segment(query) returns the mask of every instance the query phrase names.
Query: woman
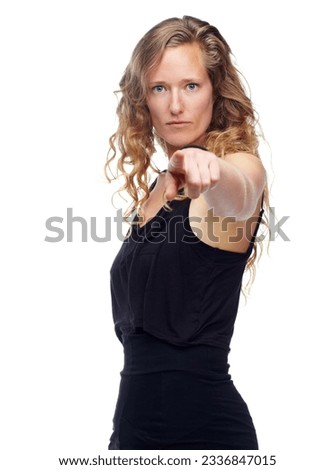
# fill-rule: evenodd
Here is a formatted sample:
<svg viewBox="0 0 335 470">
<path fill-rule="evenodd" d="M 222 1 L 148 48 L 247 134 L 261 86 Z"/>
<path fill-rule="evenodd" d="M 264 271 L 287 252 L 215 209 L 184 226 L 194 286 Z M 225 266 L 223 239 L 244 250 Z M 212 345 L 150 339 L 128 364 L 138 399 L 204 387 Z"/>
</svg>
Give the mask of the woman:
<svg viewBox="0 0 335 470">
<path fill-rule="evenodd" d="M 131 195 L 133 202 L 125 217 L 135 212 L 132 225 L 111 268 L 112 308 L 116 334 L 124 348 L 124 362 L 109 449 L 258 449 L 257 435 L 247 405 L 235 387 L 229 374 L 228 353 L 238 307 L 242 278 L 246 267 L 253 267 L 255 257 L 256 233 L 262 217 L 264 195 L 266 191 L 266 175 L 257 151 L 258 145 L 253 107 L 240 82 L 238 73 L 231 62 L 229 46 L 216 28 L 201 20 L 186 16 L 166 20 L 153 27 L 138 43 L 120 83 L 121 99 L 118 106 L 119 127 L 109 141 L 114 155 L 105 163 L 106 174 L 116 156 L 118 147 L 120 154 L 117 167 L 125 179 L 124 189 Z M 157 142 L 163 148 L 168 158 L 167 170 L 161 172 L 151 163 Z M 148 168 L 159 174 L 149 189 Z"/>
</svg>

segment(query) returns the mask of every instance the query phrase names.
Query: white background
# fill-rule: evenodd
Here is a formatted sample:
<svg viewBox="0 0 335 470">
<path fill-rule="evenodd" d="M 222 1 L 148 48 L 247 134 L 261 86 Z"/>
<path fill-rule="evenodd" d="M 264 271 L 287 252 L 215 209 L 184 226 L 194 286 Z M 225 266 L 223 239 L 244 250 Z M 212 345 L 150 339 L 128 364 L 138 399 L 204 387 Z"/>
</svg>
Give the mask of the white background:
<svg viewBox="0 0 335 470">
<path fill-rule="evenodd" d="M 265 148 L 264 159 L 272 183 L 272 201 L 277 217 L 291 216 L 282 228 L 292 241 L 286 242 L 279 238 L 270 244 L 270 254 L 262 258 L 255 283 L 246 307 L 241 304 L 230 356 L 231 371 L 236 385 L 247 402 L 257 429 L 261 454 L 277 454 L 279 469 L 331 468 L 334 417 L 333 408 L 333 264 L 333 170 L 330 166 L 334 157 L 333 134 L 334 84 L 333 45 L 334 39 L 331 2 L 255 1 L 213 1 L 185 3 L 180 1 L 115 2 L 104 0 L 14 1 L 1 3 L 0 26 L 1 62 L 0 112 L 1 116 L 1 332 L 1 445 L 6 468 L 57 469 L 57 457 L 93 456 L 107 452 L 122 363 L 122 347 L 114 334 L 109 293 L 109 270 L 120 243 L 115 237 L 108 243 L 83 242 L 79 224 L 74 224 L 74 242 L 46 243 L 46 219 L 53 216 L 64 217 L 62 228 L 66 229 L 66 208 L 73 208 L 73 215 L 97 220 L 99 234 L 103 236 L 105 218 L 116 216 L 111 202 L 112 187 L 105 182 L 103 172 L 109 137 L 115 128 L 115 90 L 135 44 L 150 27 L 168 17 L 186 14 L 199 17 L 216 25 L 231 46 L 239 68 L 247 78 L 272 155 Z"/>
</svg>

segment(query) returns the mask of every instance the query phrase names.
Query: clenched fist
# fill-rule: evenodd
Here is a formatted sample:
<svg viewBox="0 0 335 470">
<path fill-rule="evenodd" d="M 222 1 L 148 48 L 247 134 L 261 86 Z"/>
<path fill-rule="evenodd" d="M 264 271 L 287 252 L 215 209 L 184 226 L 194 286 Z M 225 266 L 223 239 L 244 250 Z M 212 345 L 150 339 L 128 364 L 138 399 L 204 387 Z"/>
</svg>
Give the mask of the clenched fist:
<svg viewBox="0 0 335 470">
<path fill-rule="evenodd" d="M 178 190 L 182 187 L 187 186 L 187 194 L 192 199 L 198 198 L 200 194 L 215 186 L 218 182 L 220 178 L 220 166 L 218 157 L 214 154 L 208 151 L 193 147 L 177 150 L 170 158 L 165 178 L 165 196 L 168 201 L 173 199 L 178 194 Z"/>
</svg>

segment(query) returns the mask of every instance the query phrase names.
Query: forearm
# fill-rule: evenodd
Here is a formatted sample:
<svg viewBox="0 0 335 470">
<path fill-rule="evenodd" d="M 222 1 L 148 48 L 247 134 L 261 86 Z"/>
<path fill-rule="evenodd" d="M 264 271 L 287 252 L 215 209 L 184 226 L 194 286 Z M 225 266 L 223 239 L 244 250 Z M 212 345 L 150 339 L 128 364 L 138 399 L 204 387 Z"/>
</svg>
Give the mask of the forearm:
<svg viewBox="0 0 335 470">
<path fill-rule="evenodd" d="M 255 160 L 248 162 L 246 154 L 240 159 L 236 158 L 236 162 L 232 162 L 225 159 L 219 158 L 220 172 L 220 179 L 216 185 L 203 193 L 208 206 L 213 209 L 213 214 L 223 217 L 233 217 L 237 220 L 246 220 L 254 214 L 258 202 L 265 185 L 265 172 L 261 162 Z M 254 159 L 257 157 L 250 156 Z"/>
</svg>

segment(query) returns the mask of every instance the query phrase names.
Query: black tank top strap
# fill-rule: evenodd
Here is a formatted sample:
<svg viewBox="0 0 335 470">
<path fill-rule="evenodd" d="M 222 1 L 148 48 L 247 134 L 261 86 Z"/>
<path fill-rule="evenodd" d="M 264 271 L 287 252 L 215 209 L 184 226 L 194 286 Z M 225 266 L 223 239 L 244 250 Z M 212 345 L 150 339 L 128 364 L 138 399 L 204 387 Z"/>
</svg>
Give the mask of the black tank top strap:
<svg viewBox="0 0 335 470">
<path fill-rule="evenodd" d="M 261 200 L 261 204 L 260 209 L 263 214 L 264 211 L 264 201 L 265 191 L 263 191 Z"/>
<path fill-rule="evenodd" d="M 256 239 L 259 228 L 262 222 L 264 211 L 264 192 L 263 190 L 261 201 L 260 211 L 257 220 L 257 224 L 249 245 L 249 250 L 252 250 L 252 248 Z"/>
</svg>

